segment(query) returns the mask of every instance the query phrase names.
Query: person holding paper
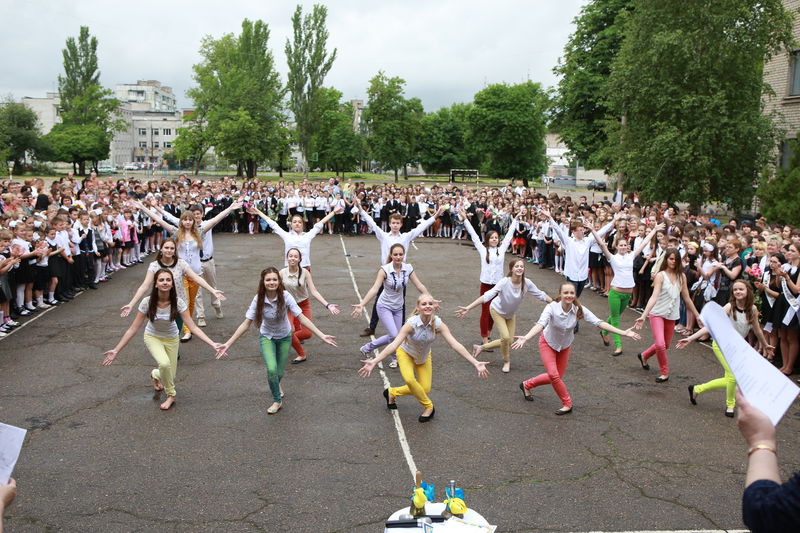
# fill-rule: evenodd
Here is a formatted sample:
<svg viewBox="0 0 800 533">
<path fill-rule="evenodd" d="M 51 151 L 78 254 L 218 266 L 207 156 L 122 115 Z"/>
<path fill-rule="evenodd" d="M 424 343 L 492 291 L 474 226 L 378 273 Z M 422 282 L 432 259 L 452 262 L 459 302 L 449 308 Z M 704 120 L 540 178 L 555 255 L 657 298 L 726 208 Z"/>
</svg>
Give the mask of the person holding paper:
<svg viewBox="0 0 800 533">
<path fill-rule="evenodd" d="M 3 522 L 2 518 L 5 510 L 14 500 L 16 495 L 16 482 L 13 478 L 9 478 L 7 484 L 0 484 L 0 533 L 3 531 Z"/>
<path fill-rule="evenodd" d="M 574 340 L 574 330 L 579 319 L 584 319 L 591 324 L 617 334 L 636 339 L 642 338 L 631 329 L 623 330 L 602 321 L 577 300 L 575 286 L 568 281 L 561 284 L 558 296 L 546 306 L 536 324 L 526 335 L 517 338 L 511 346 L 515 350 L 522 347 L 526 341 L 541 333 L 539 340 L 539 351 L 546 372 L 521 383 L 519 387 L 527 401 L 532 401 L 533 397 L 530 391 L 534 387 L 551 384 L 562 403 L 562 408 L 556 411 L 555 415 L 564 415 L 572 412 L 572 400 L 562 379 L 567 367 L 572 344 Z"/>
<path fill-rule="evenodd" d="M 679 251 L 675 247 L 665 250 L 664 258 L 654 279 L 653 292 L 642 314 L 635 322 L 635 329 L 641 329 L 645 319 L 649 318 L 654 339 L 654 343 L 647 349 L 637 355 L 643 369 L 649 370 L 648 358 L 657 355 L 661 374 L 654 380 L 659 384 L 669 380 L 669 373 L 667 355 L 667 348 L 671 342 L 673 336 L 675 324 L 680 316 L 680 300 L 682 296 L 688 311 L 700 316 L 692 300 L 688 290 L 686 276 L 683 270 Z"/>
<path fill-rule="evenodd" d="M 745 525 L 754 533 L 800 531 L 800 472 L 796 472 L 786 483 L 782 484 L 777 457 L 776 430 L 769 417 L 746 400 L 741 392 L 737 390 L 736 401 L 739 408 L 738 427 L 748 446 L 748 460 L 744 491 L 742 499 L 742 514 Z"/>
<path fill-rule="evenodd" d="M 758 311 L 754 303 L 754 293 L 748 282 L 740 279 L 735 281 L 731 288 L 729 302 L 722 308 L 730 319 L 735 330 L 744 338 L 752 330 L 759 342 L 759 349 L 766 357 L 771 358 L 773 349 L 768 343 L 758 321 Z M 697 406 L 697 396 L 711 390 L 726 389 L 726 406 L 725 417 L 734 417 L 736 382 L 734 376 L 715 340 L 711 345 L 714 353 L 724 370 L 724 377 L 701 384 L 688 386 L 690 402 Z M 703 328 L 691 336 L 680 340 L 676 346 L 677 349 L 682 349 L 692 342 L 709 334 L 708 328 Z"/>
<path fill-rule="evenodd" d="M 212 341 L 193 321 L 186 302 L 177 296 L 176 286 L 172 271 L 166 268 L 161 268 L 155 274 L 150 296 L 143 299 L 140 304 L 134 321 L 114 348 L 105 352 L 105 358 L 102 364 L 108 366 L 112 364 L 121 350 L 125 347 L 142 325 L 146 322 L 144 343 L 159 366 L 151 371 L 151 376 L 156 396 L 160 396 L 160 391 L 165 390 L 168 398 L 159 406 L 163 410 L 171 409 L 177 399 L 174 382 L 177 366 L 179 339 L 179 331 L 176 320 L 180 316 L 188 329 L 204 342 L 216 350 L 218 358 L 224 355 L 223 345 Z"/>
</svg>

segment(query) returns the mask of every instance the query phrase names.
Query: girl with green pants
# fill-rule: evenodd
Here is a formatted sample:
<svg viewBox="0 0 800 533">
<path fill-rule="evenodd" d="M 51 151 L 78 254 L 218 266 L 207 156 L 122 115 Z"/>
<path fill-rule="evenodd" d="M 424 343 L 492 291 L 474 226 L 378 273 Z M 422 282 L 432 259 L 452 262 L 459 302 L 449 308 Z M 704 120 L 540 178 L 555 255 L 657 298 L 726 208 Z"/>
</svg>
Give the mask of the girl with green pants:
<svg viewBox="0 0 800 533">
<path fill-rule="evenodd" d="M 640 255 L 645 247 L 650 241 L 658 230 L 664 230 L 664 223 L 656 225 L 646 237 L 640 241 L 639 245 L 631 252 L 629 243 L 619 232 L 612 246 L 616 249 L 617 254 L 611 254 L 604 240 L 594 229 L 590 223 L 586 223 L 585 227 L 591 232 L 613 270 L 614 274 L 608 296 L 610 315 L 607 322 L 615 327 L 619 328 L 620 316 L 627 307 L 635 284 L 633 273 L 633 263 L 635 258 Z M 623 353 L 620 335 L 614 333 L 613 338 L 616 349 L 611 355 L 618 356 Z M 608 333 L 601 329 L 600 334 L 605 346 L 609 346 Z"/>
<path fill-rule="evenodd" d="M 267 414 L 276 414 L 282 406 L 283 392 L 280 384 L 288 360 L 292 337 L 292 325 L 289 318 L 289 312 L 306 328 L 330 345 L 336 346 L 335 337 L 323 333 L 305 316 L 293 297 L 285 288 L 279 272 L 275 267 L 269 267 L 261 272 L 256 294 L 247 310 L 245 319 L 230 338 L 223 345 L 223 353 L 227 351 L 250 326 L 254 322 L 259 324 L 260 341 L 262 356 L 266 365 L 268 382 L 274 403 L 267 410 Z"/>
<path fill-rule="evenodd" d="M 754 303 L 754 293 L 749 283 L 741 279 L 734 282 L 732 287 L 729 301 L 723 308 L 738 333 L 746 337 L 751 329 L 759 342 L 759 349 L 765 357 L 772 357 L 774 348 L 767 342 L 758 320 L 758 311 Z M 713 342 L 712 347 L 714 353 L 724 370 L 724 376 L 699 385 L 692 385 L 688 386 L 690 401 L 693 405 L 697 405 L 697 395 L 707 391 L 726 388 L 726 407 L 725 416 L 734 417 L 736 381 L 727 363 L 716 342 Z M 691 336 L 680 340 L 675 348 L 683 349 L 690 343 L 709 334 L 707 328 L 702 328 Z"/>
</svg>

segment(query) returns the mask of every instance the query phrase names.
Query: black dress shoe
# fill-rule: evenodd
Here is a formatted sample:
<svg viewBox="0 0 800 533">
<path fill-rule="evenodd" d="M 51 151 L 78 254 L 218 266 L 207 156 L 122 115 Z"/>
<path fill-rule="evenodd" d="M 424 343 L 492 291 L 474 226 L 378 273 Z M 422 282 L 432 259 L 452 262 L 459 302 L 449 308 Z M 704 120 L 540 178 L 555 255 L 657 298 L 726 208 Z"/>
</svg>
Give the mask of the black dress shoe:
<svg viewBox="0 0 800 533">
<path fill-rule="evenodd" d="M 366 328 L 360 335 L 360 337 L 368 337 L 374 334 L 374 329 L 368 328 Z"/>
<path fill-rule="evenodd" d="M 561 409 L 555 411 L 555 414 L 560 416 L 563 415 L 569 414 L 573 411 L 571 406 L 567 408 L 566 407 L 562 407 Z"/>
<path fill-rule="evenodd" d="M 434 418 L 435 412 L 435 408 L 432 408 L 430 415 L 426 416 L 420 415 L 418 419 L 419 422 L 424 423 L 429 421 Z"/>
<path fill-rule="evenodd" d="M 387 406 L 388 409 L 392 410 L 396 410 L 398 408 L 397 407 L 396 403 L 390 403 L 389 394 L 389 390 L 388 388 L 383 390 L 383 395 L 386 400 Z"/>
<path fill-rule="evenodd" d="M 694 392 L 694 385 L 689 385 L 688 388 L 690 401 L 692 405 L 697 405 L 696 396 Z"/>
<path fill-rule="evenodd" d="M 606 347 L 610 346 L 610 341 L 608 340 L 606 335 L 601 331 L 600 330 L 600 335 L 603 343 Z"/>
<path fill-rule="evenodd" d="M 641 353 L 639 353 L 638 352 L 637 357 L 639 360 L 643 369 L 645 370 L 649 370 L 650 369 L 649 364 L 648 364 L 645 362 Z"/>
<path fill-rule="evenodd" d="M 534 399 L 532 395 L 529 391 L 529 389 L 525 388 L 524 382 L 519 383 L 519 387 L 523 394 L 526 401 L 534 401 Z"/>
<path fill-rule="evenodd" d="M 663 383 L 668 381 L 669 380 L 669 376 L 664 377 L 658 376 L 660 377 L 655 378 L 655 382 L 658 383 Z"/>
<path fill-rule="evenodd" d="M 726 418 L 727 417 L 732 418 L 734 417 L 734 411 L 732 410 L 728 411 L 727 407 L 725 413 Z"/>
</svg>

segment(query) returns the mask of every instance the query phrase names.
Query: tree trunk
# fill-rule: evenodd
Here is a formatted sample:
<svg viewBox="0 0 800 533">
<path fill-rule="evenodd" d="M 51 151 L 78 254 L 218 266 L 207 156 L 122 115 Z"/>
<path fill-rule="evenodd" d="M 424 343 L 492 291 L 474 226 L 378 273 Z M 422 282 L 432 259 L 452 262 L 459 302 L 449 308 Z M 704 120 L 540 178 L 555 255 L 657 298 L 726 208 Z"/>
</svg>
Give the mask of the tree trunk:
<svg viewBox="0 0 800 533">
<path fill-rule="evenodd" d="M 244 173 L 243 169 L 243 165 L 241 161 L 240 161 L 238 162 L 237 163 L 237 178 L 239 178 L 243 177 Z"/>
<path fill-rule="evenodd" d="M 250 160 L 246 160 L 245 164 L 247 177 L 250 179 L 254 179 L 256 172 L 256 167 L 255 160 L 249 159 Z"/>
<path fill-rule="evenodd" d="M 408 180 L 408 176 L 407 167 L 404 163 L 403 168 L 403 172 L 404 180 Z"/>
<path fill-rule="evenodd" d="M 398 171 L 395 167 L 394 172 L 394 182 L 397 183 L 398 181 Z"/>
<path fill-rule="evenodd" d="M 522 179 L 524 187 L 527 188 L 529 187 L 528 177 L 523 177 Z"/>
<path fill-rule="evenodd" d="M 83 176 L 85 175 L 85 162 L 86 161 L 82 160 L 78 162 L 78 175 Z"/>
<path fill-rule="evenodd" d="M 279 162 L 278 167 L 279 178 L 282 178 L 283 176 L 283 167 L 281 162 L 280 164 Z M 281 161 L 283 160 L 282 158 Z"/>
</svg>

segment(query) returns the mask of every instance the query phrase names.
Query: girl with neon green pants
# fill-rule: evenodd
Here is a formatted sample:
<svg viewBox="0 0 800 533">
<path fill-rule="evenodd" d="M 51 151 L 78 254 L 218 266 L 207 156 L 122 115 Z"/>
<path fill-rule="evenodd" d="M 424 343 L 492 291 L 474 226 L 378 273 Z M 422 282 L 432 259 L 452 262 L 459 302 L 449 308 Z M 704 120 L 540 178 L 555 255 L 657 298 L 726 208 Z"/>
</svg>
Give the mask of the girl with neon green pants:
<svg viewBox="0 0 800 533">
<path fill-rule="evenodd" d="M 592 233 L 612 269 L 614 274 L 608 294 L 608 299 L 610 315 L 607 321 L 610 325 L 618 328 L 621 314 L 628 306 L 635 283 L 633 275 L 633 260 L 640 255 L 645 247 L 651 240 L 657 231 L 665 229 L 664 223 L 656 225 L 646 237 L 638 245 L 631 253 L 630 244 L 619 232 L 612 245 L 617 253 L 611 254 L 603 237 L 598 234 L 590 223 L 586 223 L 585 227 Z M 611 355 L 618 356 L 623 353 L 620 335 L 614 333 L 613 338 L 616 349 Z M 605 346 L 609 346 L 608 333 L 600 329 L 600 335 Z"/>
<path fill-rule="evenodd" d="M 752 330 L 759 342 L 759 351 L 766 357 L 771 357 L 773 353 L 773 346 L 768 345 L 758 320 L 758 311 L 754 304 L 754 293 L 749 283 L 741 279 L 734 282 L 731 291 L 729 302 L 723 308 L 731 320 L 736 331 L 744 337 Z M 688 387 L 690 401 L 693 405 L 697 404 L 697 396 L 704 392 L 726 388 L 726 407 L 725 416 L 734 417 L 736 381 L 716 342 L 712 342 L 712 348 L 714 353 L 724 370 L 724 376 L 706 383 Z M 676 348 L 682 349 L 695 340 L 708 334 L 707 328 L 703 328 L 690 336 L 679 341 Z"/>
</svg>

